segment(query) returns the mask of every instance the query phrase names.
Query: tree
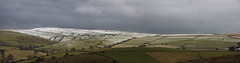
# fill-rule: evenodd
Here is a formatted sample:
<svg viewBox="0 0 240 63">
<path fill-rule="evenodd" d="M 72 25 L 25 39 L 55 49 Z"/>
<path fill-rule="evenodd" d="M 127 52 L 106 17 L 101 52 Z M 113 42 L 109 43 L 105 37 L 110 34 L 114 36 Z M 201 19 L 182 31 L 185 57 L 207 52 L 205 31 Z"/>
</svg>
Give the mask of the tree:
<svg viewBox="0 0 240 63">
<path fill-rule="evenodd" d="M 38 53 L 38 51 L 35 50 L 34 53 L 36 56 Z"/>
<path fill-rule="evenodd" d="M 116 59 L 115 61 L 114 59 L 112 63 L 117 63 Z"/>
<path fill-rule="evenodd" d="M 13 60 L 13 55 L 11 54 L 10 53 L 7 57 L 7 59 L 8 61 Z"/>
<path fill-rule="evenodd" d="M 85 50 L 83 47 L 82 50 Z"/>
<path fill-rule="evenodd" d="M 240 42 L 237 43 L 238 47 L 240 47 Z"/>
<path fill-rule="evenodd" d="M 2 58 L 1 63 L 4 63 L 5 61 L 4 62 L 5 58 L 5 51 L 7 50 L 4 49 L 0 49 L 0 54 L 1 52 Z"/>
<path fill-rule="evenodd" d="M 45 60 L 45 58 L 41 58 L 39 56 L 36 60 L 36 62 L 40 62 Z"/>
<path fill-rule="evenodd" d="M 56 59 L 56 57 L 54 56 L 52 56 L 51 59 Z"/>
<path fill-rule="evenodd" d="M 231 46 L 233 47 L 229 47 L 229 51 L 235 51 L 235 47 Z"/>
<path fill-rule="evenodd" d="M 187 49 L 185 48 L 187 47 L 182 47 L 183 50 Z"/>
<path fill-rule="evenodd" d="M 75 48 L 71 48 L 70 51 L 76 51 L 76 49 Z"/>
<path fill-rule="evenodd" d="M 215 50 L 219 50 L 217 47 Z"/>
<path fill-rule="evenodd" d="M 94 46 L 90 45 L 89 49 L 92 49 L 93 47 Z"/>
<path fill-rule="evenodd" d="M 63 56 L 65 57 L 69 57 L 69 54 L 67 53 Z"/>
<path fill-rule="evenodd" d="M 70 50 L 66 49 L 64 50 L 67 52 Z"/>
<path fill-rule="evenodd" d="M 31 58 L 33 57 L 30 55 L 26 57 Z"/>
</svg>

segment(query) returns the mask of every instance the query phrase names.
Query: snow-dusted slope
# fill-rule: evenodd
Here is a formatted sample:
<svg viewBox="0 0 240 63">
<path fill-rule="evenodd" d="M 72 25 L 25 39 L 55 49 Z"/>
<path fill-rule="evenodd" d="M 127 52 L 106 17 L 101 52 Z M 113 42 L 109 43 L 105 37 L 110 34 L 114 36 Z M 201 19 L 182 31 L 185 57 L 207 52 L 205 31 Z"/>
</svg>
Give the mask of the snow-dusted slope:
<svg viewBox="0 0 240 63">
<path fill-rule="evenodd" d="M 27 29 L 17 29 L 19 30 L 13 29 L 8 29 L 11 31 L 18 32 L 22 33 L 36 36 L 41 37 L 43 38 L 52 40 L 61 42 L 70 40 L 87 39 L 102 39 L 115 43 L 121 42 L 123 41 L 137 37 L 154 36 L 158 34 L 137 33 L 134 33 L 118 31 L 108 30 L 91 30 L 79 29 L 63 28 L 46 27 L 45 28 L 41 28 Z"/>
</svg>

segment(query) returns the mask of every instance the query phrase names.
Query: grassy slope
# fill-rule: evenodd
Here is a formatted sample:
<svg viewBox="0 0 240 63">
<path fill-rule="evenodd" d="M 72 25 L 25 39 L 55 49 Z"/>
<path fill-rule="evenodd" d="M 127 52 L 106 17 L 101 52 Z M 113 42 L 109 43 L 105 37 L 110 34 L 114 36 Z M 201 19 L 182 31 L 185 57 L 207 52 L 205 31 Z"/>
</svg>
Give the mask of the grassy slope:
<svg viewBox="0 0 240 63">
<path fill-rule="evenodd" d="M 233 43 L 237 41 L 237 39 L 226 38 L 225 35 L 183 35 L 179 36 L 166 36 L 166 38 L 160 39 L 159 38 L 165 37 L 163 36 L 146 37 L 143 37 L 131 40 L 118 45 L 114 46 L 114 48 L 123 47 L 136 47 L 145 43 L 150 42 L 151 45 L 146 47 L 168 47 L 163 45 L 168 44 L 168 46 L 177 47 L 182 46 L 180 45 L 186 44 L 185 47 L 189 48 L 193 48 L 198 44 L 199 44 L 198 47 L 201 48 L 209 48 L 213 49 L 217 48 L 221 49 L 219 48 L 226 48 L 231 46 L 235 46 L 236 44 L 237 43 Z M 157 39 L 159 40 L 156 40 Z M 154 41 L 155 40 L 157 41 Z M 154 42 L 151 42 L 152 41 Z"/>
<path fill-rule="evenodd" d="M 52 56 L 54 56 L 58 59 L 64 58 L 62 57 L 66 54 L 64 53 L 57 53 L 59 54 L 55 54 L 53 55 L 49 54 L 49 56 L 44 56 L 41 58 L 45 58 L 46 61 L 50 61 Z M 71 54 L 75 55 L 79 55 L 84 53 L 86 52 L 73 51 L 67 53 L 69 53 L 69 55 L 73 55 Z M 18 63 L 28 63 L 35 62 L 36 61 L 36 57 L 35 59 L 23 61 Z"/>
<path fill-rule="evenodd" d="M 152 41 L 156 39 L 161 38 L 162 37 L 142 37 L 140 38 L 134 39 L 127 42 L 122 43 L 124 44 L 133 45 L 139 45 Z"/>
<path fill-rule="evenodd" d="M 53 45 L 40 48 L 41 49 L 64 49 L 69 48 L 67 49 L 76 48 L 76 49 L 89 48 L 90 46 L 91 44 L 91 46 L 98 45 L 95 47 L 94 48 L 102 47 L 103 49 L 103 47 L 113 43 L 110 42 L 97 39 L 87 39 L 85 40 L 74 40 L 70 41 L 60 42 L 56 44 Z"/>
<path fill-rule="evenodd" d="M 9 54 L 13 54 L 14 58 L 14 60 L 27 59 L 28 57 L 26 56 L 38 56 L 47 55 L 44 53 L 38 52 L 38 54 L 36 55 L 34 55 L 34 51 L 28 50 L 18 50 L 20 49 L 16 47 L 19 47 L 21 45 L 22 47 L 33 46 L 48 45 L 52 45 L 50 44 L 58 43 L 53 41 L 52 41 L 41 38 L 34 36 L 23 34 L 15 32 L 8 31 L 4 30 L 0 30 L 0 49 L 4 49 L 7 51 L 5 52 L 6 56 Z M 20 45 L 19 43 L 20 41 Z"/>
<path fill-rule="evenodd" d="M 142 37 L 128 41 L 121 44 L 119 44 L 115 46 L 113 46 L 114 48 L 123 47 L 138 47 L 138 46 L 148 42 L 150 42 L 157 39 L 162 38 L 162 36 L 152 37 L 153 36 L 149 37 Z"/>
<path fill-rule="evenodd" d="M 56 43 L 56 42 L 48 40 L 34 36 L 23 34 L 15 32 L 8 31 L 2 30 L 0 30 L 0 45 L 13 46 L 17 46 L 22 45 L 22 46 L 37 45 L 47 45 Z"/>
</svg>

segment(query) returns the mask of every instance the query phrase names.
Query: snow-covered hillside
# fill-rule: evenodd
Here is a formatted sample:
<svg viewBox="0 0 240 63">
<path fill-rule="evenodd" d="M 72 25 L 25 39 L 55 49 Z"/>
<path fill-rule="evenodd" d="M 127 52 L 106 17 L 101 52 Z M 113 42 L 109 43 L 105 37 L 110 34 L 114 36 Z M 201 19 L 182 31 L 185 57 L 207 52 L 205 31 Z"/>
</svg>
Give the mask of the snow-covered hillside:
<svg viewBox="0 0 240 63">
<path fill-rule="evenodd" d="M 71 40 L 86 39 L 101 39 L 109 41 L 115 43 L 121 42 L 129 39 L 141 37 L 150 36 L 156 36 L 157 34 L 140 33 L 135 33 L 119 31 L 107 30 L 90 30 L 80 29 L 64 28 L 47 27 L 45 27 L 43 28 L 26 29 L 8 29 L 8 30 L 16 32 L 18 32 L 22 33 L 36 36 L 41 37 L 43 38 L 52 40 L 62 42 Z"/>
</svg>

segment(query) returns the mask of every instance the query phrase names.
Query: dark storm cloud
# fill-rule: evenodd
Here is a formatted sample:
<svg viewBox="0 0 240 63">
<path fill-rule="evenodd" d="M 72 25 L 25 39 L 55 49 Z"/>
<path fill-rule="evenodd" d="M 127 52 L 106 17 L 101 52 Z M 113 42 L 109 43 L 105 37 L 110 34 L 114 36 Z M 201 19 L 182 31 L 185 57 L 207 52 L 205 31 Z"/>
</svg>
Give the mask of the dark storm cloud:
<svg viewBox="0 0 240 63">
<path fill-rule="evenodd" d="M 239 0 L 0 0 L 0 28 L 23 28 L 46 27 L 60 27 L 73 28 L 96 29 L 105 29 L 118 30 L 138 32 L 159 33 L 240 33 L 240 4 Z"/>
</svg>

